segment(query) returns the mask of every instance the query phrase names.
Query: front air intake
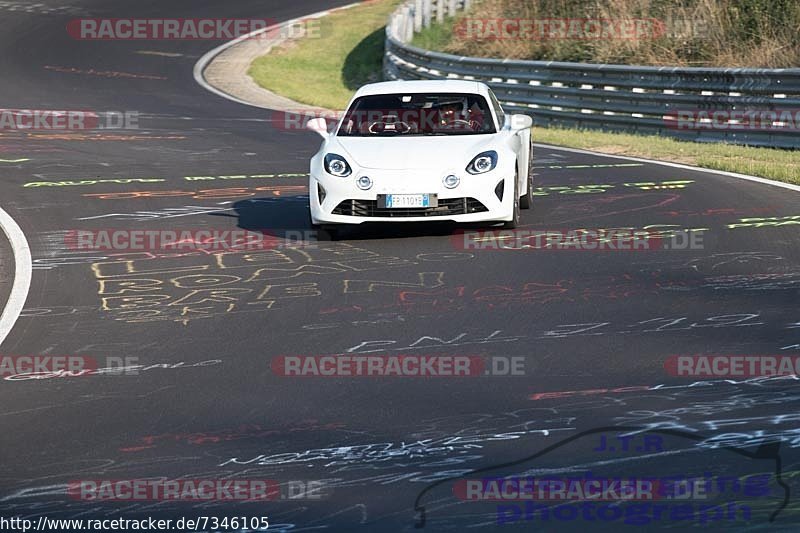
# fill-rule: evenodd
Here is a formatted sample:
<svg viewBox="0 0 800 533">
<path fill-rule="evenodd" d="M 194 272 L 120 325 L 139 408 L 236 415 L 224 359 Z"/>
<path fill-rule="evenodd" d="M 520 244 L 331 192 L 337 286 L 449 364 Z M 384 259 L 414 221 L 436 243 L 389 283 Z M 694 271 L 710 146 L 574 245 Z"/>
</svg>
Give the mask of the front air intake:
<svg viewBox="0 0 800 533">
<path fill-rule="evenodd" d="M 446 199 L 438 198 L 438 207 L 416 208 L 391 208 L 379 207 L 377 200 L 346 200 L 342 202 L 333 210 L 332 214 L 349 216 L 370 217 L 431 217 L 461 215 L 489 211 L 481 202 L 473 198 L 456 198 Z"/>
<path fill-rule="evenodd" d="M 502 201 L 504 192 L 504 186 L 505 180 L 501 180 L 496 187 L 494 191 L 498 199 L 498 200 Z"/>
</svg>

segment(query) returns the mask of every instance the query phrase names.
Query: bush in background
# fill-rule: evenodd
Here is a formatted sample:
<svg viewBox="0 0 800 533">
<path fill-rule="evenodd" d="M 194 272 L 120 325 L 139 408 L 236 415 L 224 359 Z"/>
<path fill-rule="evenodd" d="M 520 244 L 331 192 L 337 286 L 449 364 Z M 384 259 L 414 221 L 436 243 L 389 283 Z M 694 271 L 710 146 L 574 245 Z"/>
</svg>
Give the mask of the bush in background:
<svg viewBox="0 0 800 533">
<path fill-rule="evenodd" d="M 567 39 L 523 40 L 516 39 L 480 40 L 454 32 L 449 28 L 431 28 L 415 40 L 415 44 L 461 55 L 523 59 L 679 66 L 734 66 L 779 68 L 800 66 L 800 1 L 793 0 L 483 0 L 476 2 L 470 12 L 448 22 L 457 24 L 465 18 L 499 19 L 510 18 L 518 19 L 589 18 L 618 20 L 623 19 L 657 19 L 663 23 L 667 32 L 654 38 L 585 40 Z"/>
</svg>

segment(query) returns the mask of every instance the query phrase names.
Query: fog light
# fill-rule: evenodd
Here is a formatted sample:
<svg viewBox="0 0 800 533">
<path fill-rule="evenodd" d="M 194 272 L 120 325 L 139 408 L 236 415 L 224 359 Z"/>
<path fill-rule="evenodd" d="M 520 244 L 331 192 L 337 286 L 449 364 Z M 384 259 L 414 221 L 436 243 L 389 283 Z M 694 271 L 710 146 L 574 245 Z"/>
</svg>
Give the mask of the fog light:
<svg viewBox="0 0 800 533">
<path fill-rule="evenodd" d="M 454 188 L 458 186 L 460 182 L 460 177 L 453 175 L 448 175 L 443 179 L 443 183 L 446 188 L 450 189 Z"/>
<path fill-rule="evenodd" d="M 362 190 L 367 190 L 371 188 L 373 184 L 372 179 L 366 176 L 362 176 L 358 178 L 357 183 L 358 188 Z"/>
</svg>

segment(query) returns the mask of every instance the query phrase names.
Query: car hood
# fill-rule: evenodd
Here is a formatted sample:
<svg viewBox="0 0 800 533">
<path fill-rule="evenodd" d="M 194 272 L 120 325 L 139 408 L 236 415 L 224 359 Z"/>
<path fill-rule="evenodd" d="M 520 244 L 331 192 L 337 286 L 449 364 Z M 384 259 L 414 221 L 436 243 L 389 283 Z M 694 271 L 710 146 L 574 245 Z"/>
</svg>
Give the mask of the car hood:
<svg viewBox="0 0 800 533">
<path fill-rule="evenodd" d="M 328 147 L 331 152 L 338 150 L 352 163 L 363 168 L 389 170 L 442 168 L 447 169 L 456 168 L 463 169 L 480 152 L 496 148 L 495 135 L 478 135 L 386 137 L 381 138 L 367 137 L 337 137 Z"/>
</svg>

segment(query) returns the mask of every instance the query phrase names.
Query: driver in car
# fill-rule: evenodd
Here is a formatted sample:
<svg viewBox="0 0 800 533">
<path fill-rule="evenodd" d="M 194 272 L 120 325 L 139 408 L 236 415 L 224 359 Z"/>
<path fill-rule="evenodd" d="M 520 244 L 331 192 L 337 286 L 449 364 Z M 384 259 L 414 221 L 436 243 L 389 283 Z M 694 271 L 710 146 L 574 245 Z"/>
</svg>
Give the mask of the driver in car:
<svg viewBox="0 0 800 533">
<path fill-rule="evenodd" d="M 452 101 L 443 103 L 439 107 L 439 126 L 450 129 L 466 129 L 476 131 L 481 128 L 481 123 L 472 118 L 465 101 Z"/>
<path fill-rule="evenodd" d="M 439 125 L 442 126 L 453 125 L 458 120 L 464 120 L 463 112 L 463 106 L 461 102 L 456 101 L 454 102 L 448 102 L 444 103 L 439 106 Z"/>
</svg>

